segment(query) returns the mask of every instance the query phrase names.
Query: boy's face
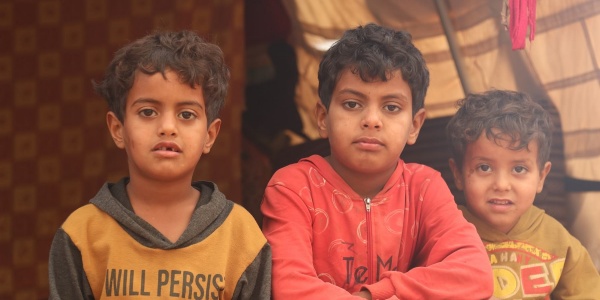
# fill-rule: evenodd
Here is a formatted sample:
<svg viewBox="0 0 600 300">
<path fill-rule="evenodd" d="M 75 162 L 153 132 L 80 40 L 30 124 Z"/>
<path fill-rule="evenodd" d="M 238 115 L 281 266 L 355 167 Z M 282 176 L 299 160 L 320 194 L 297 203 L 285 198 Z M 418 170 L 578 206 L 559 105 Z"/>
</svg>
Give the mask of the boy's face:
<svg viewBox="0 0 600 300">
<path fill-rule="evenodd" d="M 120 148 L 126 150 L 128 157 L 129 172 L 131 177 L 141 177 L 151 180 L 167 181 L 180 179 L 191 180 L 195 168 L 202 154 L 209 152 L 219 132 L 221 122 L 218 118 L 209 125 L 206 118 L 206 106 L 201 88 L 192 88 L 187 84 L 181 83 L 177 74 L 169 69 L 166 73 L 166 79 L 159 73 L 148 75 L 141 72 L 136 73 L 133 85 L 127 96 L 124 123 L 120 122 L 112 112 L 107 113 L 107 123 L 115 144 Z"/>
<path fill-rule="evenodd" d="M 512 150 L 508 148 L 509 142 L 500 140 L 500 145 L 489 139 L 483 133 L 476 141 L 467 145 L 461 173 L 454 161 L 450 159 L 450 166 L 454 176 L 457 188 L 464 191 L 467 206 L 470 212 L 480 219 L 501 232 L 508 233 L 516 224 L 521 216 L 533 203 L 536 194 L 542 191 L 545 178 L 551 169 L 551 163 L 547 161 L 541 171 L 537 160 L 538 146 L 537 141 L 531 141 L 526 149 Z"/>
<path fill-rule="evenodd" d="M 420 109 L 413 118 L 412 109 L 412 97 L 410 87 L 402 78 L 400 71 L 392 72 L 392 77 L 387 81 L 363 82 L 360 77 L 347 69 L 341 75 L 332 94 L 329 111 L 319 102 L 316 111 L 318 126 L 321 137 L 329 139 L 331 151 L 330 163 L 335 170 L 343 176 L 347 174 L 371 175 L 376 174 L 391 174 L 395 168 L 400 155 L 405 145 L 415 143 L 420 129 L 425 118 L 425 109 Z"/>
</svg>

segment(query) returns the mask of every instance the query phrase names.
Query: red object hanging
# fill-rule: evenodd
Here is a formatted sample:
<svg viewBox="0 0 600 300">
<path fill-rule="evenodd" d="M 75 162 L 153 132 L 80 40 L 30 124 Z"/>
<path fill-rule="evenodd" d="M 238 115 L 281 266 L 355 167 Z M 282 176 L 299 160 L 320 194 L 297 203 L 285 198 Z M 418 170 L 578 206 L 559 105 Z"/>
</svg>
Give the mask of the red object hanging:
<svg viewBox="0 0 600 300">
<path fill-rule="evenodd" d="M 509 30 L 512 43 L 512 49 L 515 50 L 523 49 L 525 46 L 525 40 L 527 32 L 527 28 L 529 27 L 529 42 L 533 41 L 535 33 L 536 5 L 536 0 L 509 0 L 509 11 L 510 17 Z"/>
</svg>

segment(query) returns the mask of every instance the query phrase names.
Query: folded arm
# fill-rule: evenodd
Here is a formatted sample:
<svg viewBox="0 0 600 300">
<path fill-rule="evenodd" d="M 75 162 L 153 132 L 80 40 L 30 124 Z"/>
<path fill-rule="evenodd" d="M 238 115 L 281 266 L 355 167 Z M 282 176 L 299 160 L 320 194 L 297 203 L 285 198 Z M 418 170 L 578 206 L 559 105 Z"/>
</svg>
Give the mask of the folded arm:
<svg viewBox="0 0 600 300">
<path fill-rule="evenodd" d="M 367 287 L 371 292 L 374 299 L 386 299 L 394 295 L 400 298 L 419 298 L 436 299 L 449 298 L 472 299 L 487 299 L 493 294 L 493 280 L 491 267 L 487 254 L 474 226 L 466 221 L 458 209 L 448 188 L 440 176 L 432 177 L 430 182 L 415 194 L 411 199 L 423 199 L 422 203 L 418 212 L 417 246 L 411 269 L 404 273 L 391 271 L 383 273 L 380 281 Z"/>
<path fill-rule="evenodd" d="M 326 299 L 362 299 L 362 297 L 354 296 L 345 290 L 335 285 L 325 282 L 318 278 L 313 263 L 312 238 L 312 219 L 310 211 L 312 208 L 299 195 L 282 185 L 275 184 L 267 187 L 261 208 L 263 215 L 263 231 L 272 248 L 273 264 L 272 282 L 274 299 L 323 299 L 326 295 Z"/>
</svg>

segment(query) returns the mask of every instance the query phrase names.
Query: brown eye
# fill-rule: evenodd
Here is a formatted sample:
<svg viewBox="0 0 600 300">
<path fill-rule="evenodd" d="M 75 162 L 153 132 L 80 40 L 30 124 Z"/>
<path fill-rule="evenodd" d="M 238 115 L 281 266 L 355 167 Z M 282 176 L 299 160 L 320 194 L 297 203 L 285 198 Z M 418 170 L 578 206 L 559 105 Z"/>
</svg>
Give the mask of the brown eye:
<svg viewBox="0 0 600 300">
<path fill-rule="evenodd" d="M 357 102 L 353 101 L 348 101 L 343 104 L 343 105 L 348 108 L 353 109 L 358 107 L 360 105 Z"/>
<path fill-rule="evenodd" d="M 393 112 L 400 111 L 400 107 L 396 105 L 391 105 L 391 104 L 389 105 L 385 105 L 384 108 L 387 112 L 388 111 Z"/>
<path fill-rule="evenodd" d="M 515 172 L 519 174 L 525 173 L 527 170 L 528 169 L 523 166 L 516 166 L 514 169 Z"/>
<path fill-rule="evenodd" d="M 195 114 L 189 111 L 185 111 L 183 112 L 182 112 L 178 115 L 183 119 L 188 120 L 192 119 L 196 117 Z"/>
<path fill-rule="evenodd" d="M 154 110 L 150 109 L 144 109 L 140 111 L 139 114 L 146 117 L 150 117 L 156 114 Z"/>
<path fill-rule="evenodd" d="M 492 169 L 491 168 L 489 165 L 483 164 L 477 167 L 479 168 L 479 169 L 484 172 L 488 172 Z"/>
</svg>

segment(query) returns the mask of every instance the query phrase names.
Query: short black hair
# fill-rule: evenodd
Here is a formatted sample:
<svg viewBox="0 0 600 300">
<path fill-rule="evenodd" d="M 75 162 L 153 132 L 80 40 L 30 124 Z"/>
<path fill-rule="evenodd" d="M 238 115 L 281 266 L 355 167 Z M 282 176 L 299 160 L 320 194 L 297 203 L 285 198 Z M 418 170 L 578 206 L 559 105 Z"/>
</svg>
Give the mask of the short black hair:
<svg viewBox="0 0 600 300">
<path fill-rule="evenodd" d="M 408 84 L 411 90 L 413 110 L 413 114 L 424 107 L 424 100 L 429 84 L 429 72 L 422 54 L 412 43 L 412 37 L 407 31 L 398 31 L 371 23 L 346 31 L 343 35 L 331 48 L 327 50 L 319 66 L 318 77 L 319 82 L 318 93 L 322 103 L 328 109 L 335 86 L 342 72 L 349 68 L 354 74 L 358 74 L 363 81 L 368 82 L 377 80 L 386 81 L 390 78 L 391 73 L 397 70 L 401 71 L 402 77 Z"/>
<path fill-rule="evenodd" d="M 113 112 L 121 122 L 124 122 L 126 101 L 127 95 L 133 84 L 136 71 L 150 75 L 160 72 L 164 77 L 167 70 L 171 70 L 178 74 L 180 80 L 194 88 L 201 86 L 205 100 L 208 124 L 217 118 L 226 98 L 230 74 L 229 68 L 225 64 L 222 50 L 216 45 L 205 41 L 195 33 L 187 30 L 177 32 L 163 31 L 153 33 L 139 39 L 119 49 L 105 71 L 104 80 L 98 83 L 93 82 L 94 90 L 108 102 L 109 110 Z"/>
<path fill-rule="evenodd" d="M 458 169 L 462 171 L 462 166 L 467 145 L 477 140 L 483 132 L 488 139 L 497 143 L 508 138 L 510 149 L 519 150 L 527 147 L 532 140 L 538 141 L 538 163 L 541 168 L 549 160 L 552 140 L 552 120 L 548 112 L 539 104 L 535 102 L 525 93 L 506 90 L 491 90 L 486 92 L 469 94 L 463 99 L 458 102 L 459 109 L 446 126 L 446 134 L 452 153 L 452 157 L 455 161 Z"/>
</svg>

